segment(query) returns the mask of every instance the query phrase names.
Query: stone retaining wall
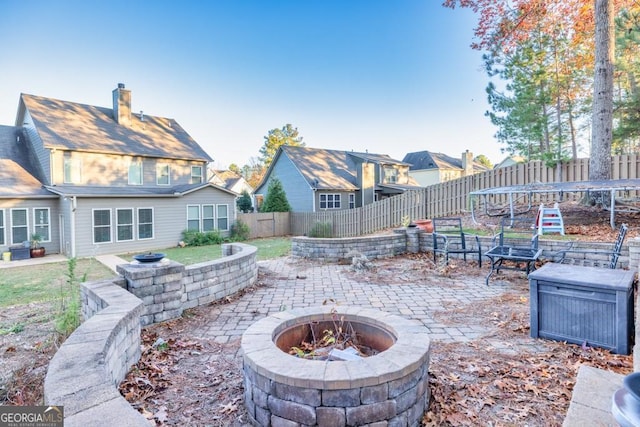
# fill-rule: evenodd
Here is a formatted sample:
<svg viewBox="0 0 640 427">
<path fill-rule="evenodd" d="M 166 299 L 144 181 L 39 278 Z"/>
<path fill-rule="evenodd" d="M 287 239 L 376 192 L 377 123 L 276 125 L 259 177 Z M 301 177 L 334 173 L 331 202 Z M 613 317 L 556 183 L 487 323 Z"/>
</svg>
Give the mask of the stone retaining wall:
<svg viewBox="0 0 640 427">
<path fill-rule="evenodd" d="M 103 426 L 106 419 L 110 425 L 127 426 L 149 426 L 148 421 L 132 407 L 120 394 L 117 387 L 129 370 L 140 358 L 141 326 L 181 316 L 182 310 L 223 298 L 255 283 L 257 277 L 256 248 L 246 244 L 234 243 L 223 245 L 224 258 L 188 266 L 174 262 L 156 263 L 149 265 L 124 264 L 117 266 L 118 272 L 125 277 L 102 281 L 81 283 L 82 314 L 84 321 L 63 344 L 49 363 L 44 386 L 44 400 L 47 405 L 64 405 L 65 427 Z"/>
<path fill-rule="evenodd" d="M 147 310 L 141 318 L 142 326 L 179 317 L 185 309 L 191 308 L 221 299 L 255 283 L 257 276 L 257 248 L 242 243 L 222 244 L 223 258 L 187 266 L 171 261 L 156 263 L 153 267 L 142 264 L 124 264 L 116 266 L 118 273 L 122 275 L 126 282 L 126 289 L 142 300 Z"/>
<path fill-rule="evenodd" d="M 295 256 L 323 261 L 334 262 L 346 260 L 351 261 L 351 252 L 357 251 L 371 259 L 376 258 L 396 256 L 404 253 L 431 252 L 433 248 L 433 239 L 431 233 L 427 233 L 417 228 L 396 229 L 393 234 L 350 238 L 324 238 L 292 237 L 292 255 Z M 539 247 L 543 249 L 542 259 L 553 260 L 554 254 L 563 249 L 567 249 L 570 243 L 569 241 L 543 239 L 539 241 Z M 624 244 L 617 268 L 627 268 L 632 264 L 637 267 L 640 260 L 640 248 L 635 255 L 636 259 L 630 261 L 629 244 Z M 613 243 L 585 242 L 575 242 L 572 249 L 585 250 L 583 249 L 607 251 L 611 249 Z M 608 255 L 598 254 L 584 254 L 583 264 L 593 266 L 605 266 L 609 261 Z M 492 236 L 479 236 L 483 254 L 492 247 Z M 450 254 L 450 258 L 462 258 L 464 254 Z M 472 254 L 467 254 L 468 261 L 474 259 Z M 567 259 L 571 259 L 571 254 L 568 254 Z M 469 239 L 469 243 L 476 244 Z"/>
<path fill-rule="evenodd" d="M 112 425 L 141 426 L 149 426 L 148 421 L 131 406 L 118 392 L 117 386 L 124 378 L 130 367 L 137 362 L 140 356 L 140 317 L 145 309 L 142 301 L 120 287 L 122 281 L 111 280 L 81 284 L 82 313 L 85 320 L 63 344 L 50 361 L 44 383 L 44 400 L 47 405 L 64 405 L 64 422 L 66 427 L 99 425 L 106 420 Z"/>
</svg>

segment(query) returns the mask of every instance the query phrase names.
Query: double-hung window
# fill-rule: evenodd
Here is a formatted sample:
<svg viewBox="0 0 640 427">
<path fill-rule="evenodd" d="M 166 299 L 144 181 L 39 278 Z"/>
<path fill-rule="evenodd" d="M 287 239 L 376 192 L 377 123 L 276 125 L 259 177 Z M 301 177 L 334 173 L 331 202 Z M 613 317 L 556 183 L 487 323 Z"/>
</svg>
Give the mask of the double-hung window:
<svg viewBox="0 0 640 427">
<path fill-rule="evenodd" d="M 107 243 L 111 242 L 111 209 L 95 209 L 92 211 L 93 229 L 93 243 Z"/>
<path fill-rule="evenodd" d="M 215 226 L 214 205 L 202 205 L 202 231 L 205 232 L 214 230 Z"/>
<path fill-rule="evenodd" d="M 77 184 L 81 183 L 81 162 L 79 158 L 72 158 L 70 153 L 65 153 L 63 162 L 64 166 L 64 184 Z"/>
<path fill-rule="evenodd" d="M 191 182 L 192 184 L 201 183 L 203 182 L 203 170 L 202 166 L 191 166 Z"/>
<path fill-rule="evenodd" d="M 160 163 L 156 165 L 156 175 L 157 185 L 170 185 L 170 164 Z"/>
<path fill-rule="evenodd" d="M 354 209 L 355 207 L 355 195 L 354 193 L 350 193 L 349 196 L 349 209 Z"/>
<path fill-rule="evenodd" d="M 220 204 L 222 205 L 217 205 L 217 227 L 219 230 L 223 230 L 225 231 L 229 229 L 228 206 L 229 205 L 224 205 Z"/>
<path fill-rule="evenodd" d="M 133 209 L 116 209 L 116 216 L 117 220 L 116 231 L 117 229 L 116 237 L 116 241 L 129 241 L 133 240 Z"/>
<path fill-rule="evenodd" d="M 194 231 L 200 231 L 200 205 L 187 205 L 187 230 Z"/>
<path fill-rule="evenodd" d="M 341 194 L 320 194 L 320 209 L 341 209 Z"/>
<path fill-rule="evenodd" d="M 153 220 L 153 208 L 138 208 L 138 239 L 151 239 L 154 237 Z"/>
<path fill-rule="evenodd" d="M 129 165 L 128 180 L 128 185 L 143 185 L 143 165 L 141 159 L 132 159 Z"/>
<path fill-rule="evenodd" d="M 18 244 L 29 240 L 28 229 L 28 220 L 27 209 L 11 209 L 11 228 L 12 244 Z"/>
<path fill-rule="evenodd" d="M 5 221 L 5 211 L 4 209 L 0 209 L 0 246 L 4 246 L 6 244 L 5 241 L 6 230 Z"/>
<path fill-rule="evenodd" d="M 50 212 L 49 208 L 34 208 L 33 215 L 34 233 L 37 233 L 41 238 L 41 242 L 47 242 L 51 241 L 50 230 Z"/>
</svg>

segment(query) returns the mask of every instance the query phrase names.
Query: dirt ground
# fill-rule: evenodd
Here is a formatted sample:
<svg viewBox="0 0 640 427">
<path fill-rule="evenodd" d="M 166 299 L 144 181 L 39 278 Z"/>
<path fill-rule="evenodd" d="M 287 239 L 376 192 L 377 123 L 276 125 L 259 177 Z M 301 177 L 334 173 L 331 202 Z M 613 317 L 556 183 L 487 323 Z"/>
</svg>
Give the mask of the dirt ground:
<svg viewBox="0 0 640 427">
<path fill-rule="evenodd" d="M 430 368 L 432 399 L 424 420 L 424 425 L 561 425 L 568 406 L 578 367 L 583 363 L 625 374 L 632 372 L 632 356 L 613 355 L 603 350 L 529 338 L 528 284 L 519 278 L 512 281 L 510 291 L 492 301 L 461 307 L 445 307 L 435 315 L 438 321 L 447 325 L 481 324 L 491 329 L 491 333 L 477 340 L 462 344 L 439 344 L 433 346 Z M 184 318 L 144 328 L 143 358 L 121 385 L 122 394 L 156 425 L 200 425 L 243 426 L 248 422 L 242 401 L 242 375 L 239 356 L 239 341 L 221 344 L 191 336 L 188 332 L 206 320 L 206 307 L 188 311 Z M 59 339 L 53 332 L 52 319 L 45 314 L 53 311 L 45 303 L 0 309 L 0 404 L 27 405 L 42 403 L 42 383 L 48 362 L 57 349 Z M 563 203 L 562 210 L 567 234 L 580 240 L 613 242 L 618 231 L 610 228 L 608 211 Z M 428 267 L 425 254 L 395 257 L 393 263 L 406 263 L 407 270 L 425 276 L 424 268 L 434 268 L 432 273 L 448 277 L 484 274 L 472 265 L 454 261 L 449 268 Z M 618 224 L 625 222 L 630 226 L 627 239 L 640 235 L 640 213 L 619 213 L 616 219 Z M 397 283 L 397 278 L 385 273 L 384 260 L 379 260 L 369 272 L 371 283 Z M 500 218 L 479 216 L 478 221 L 488 230 L 496 230 Z M 261 272 L 257 286 L 268 286 L 278 279 Z M 167 346 L 152 347 L 158 336 L 167 341 Z M 467 216 L 464 223 L 471 224 L 471 219 Z"/>
</svg>

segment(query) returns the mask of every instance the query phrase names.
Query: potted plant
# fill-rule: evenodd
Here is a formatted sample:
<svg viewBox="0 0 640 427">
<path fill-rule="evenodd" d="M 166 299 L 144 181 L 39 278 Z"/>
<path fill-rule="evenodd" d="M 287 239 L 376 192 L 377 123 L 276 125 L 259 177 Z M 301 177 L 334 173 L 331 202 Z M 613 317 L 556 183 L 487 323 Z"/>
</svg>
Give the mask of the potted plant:
<svg viewBox="0 0 640 427">
<path fill-rule="evenodd" d="M 45 253 L 45 248 L 40 246 L 40 242 L 42 241 L 42 237 L 41 235 L 37 233 L 33 233 L 31 236 L 31 245 L 30 254 L 31 258 L 42 257 L 44 257 Z"/>
</svg>

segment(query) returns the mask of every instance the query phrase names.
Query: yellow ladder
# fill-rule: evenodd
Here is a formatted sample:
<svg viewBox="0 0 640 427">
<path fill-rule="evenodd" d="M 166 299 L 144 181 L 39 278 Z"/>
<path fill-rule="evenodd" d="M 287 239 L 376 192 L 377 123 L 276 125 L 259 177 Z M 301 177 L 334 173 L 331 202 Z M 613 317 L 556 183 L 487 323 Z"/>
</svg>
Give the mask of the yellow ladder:
<svg viewBox="0 0 640 427">
<path fill-rule="evenodd" d="M 545 207 L 542 203 L 539 208 L 536 225 L 538 229 L 538 234 L 541 235 L 547 233 L 560 233 L 561 235 L 565 235 L 564 226 L 562 215 L 556 202 L 553 207 Z"/>
</svg>

